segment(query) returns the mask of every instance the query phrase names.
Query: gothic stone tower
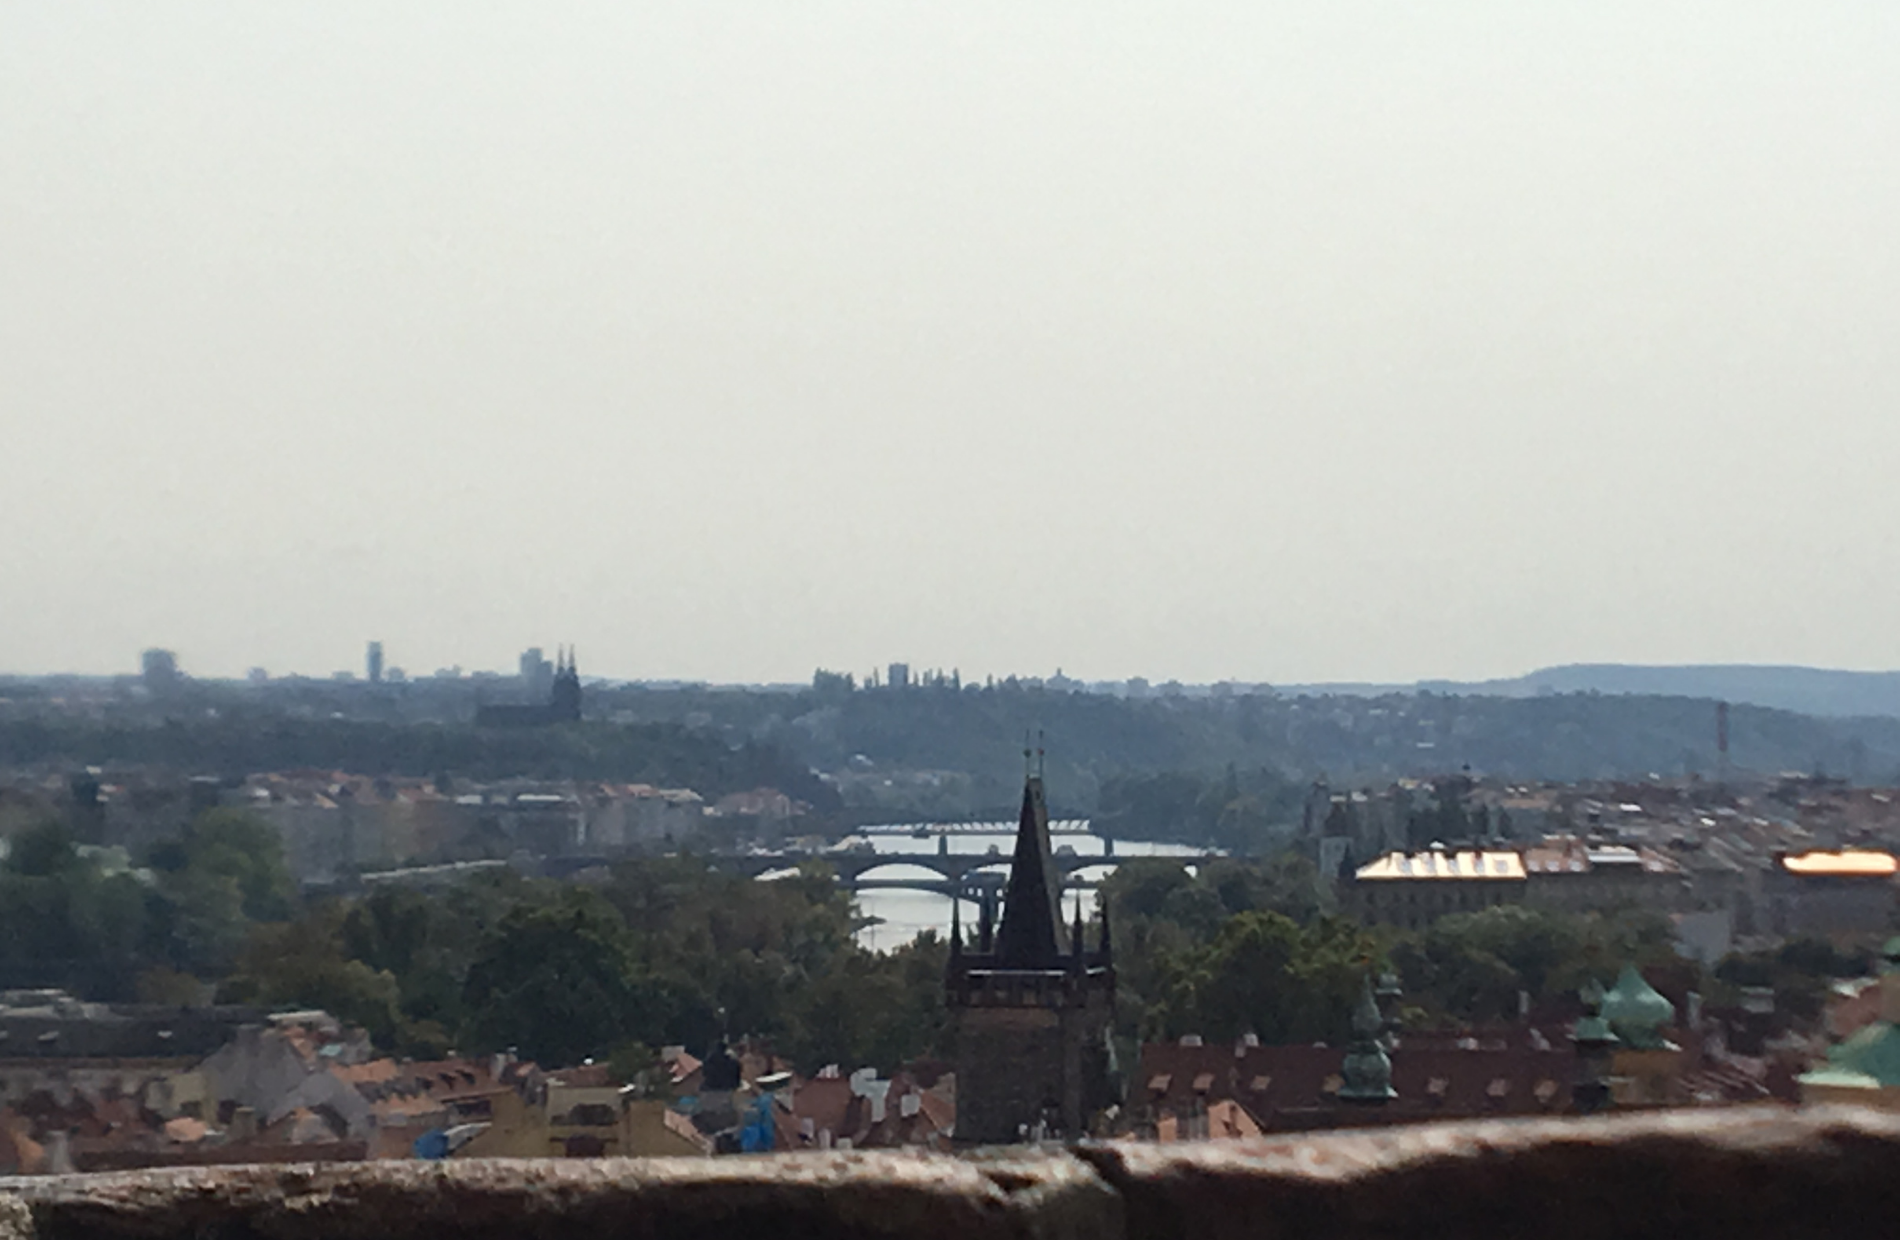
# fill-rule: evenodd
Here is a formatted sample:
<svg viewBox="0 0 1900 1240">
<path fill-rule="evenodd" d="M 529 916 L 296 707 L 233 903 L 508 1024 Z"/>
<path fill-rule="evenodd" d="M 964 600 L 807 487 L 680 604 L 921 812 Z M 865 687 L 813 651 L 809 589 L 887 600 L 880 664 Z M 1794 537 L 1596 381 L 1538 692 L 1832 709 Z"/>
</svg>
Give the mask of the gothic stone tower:
<svg viewBox="0 0 1900 1240">
<path fill-rule="evenodd" d="M 965 950 L 959 916 L 954 913 L 946 981 L 947 1003 L 956 1033 L 957 1115 L 954 1140 L 960 1145 L 1011 1143 L 1035 1136 L 1078 1138 L 1085 1135 L 1091 1118 L 1111 1101 L 1108 1041 L 1115 982 L 1106 910 L 1097 949 L 1086 948 L 1079 903 L 1072 928 L 1065 936 L 1060 922 L 1058 873 L 1053 861 L 1041 777 L 1028 777 L 1000 927 L 993 929 L 987 900 L 975 950 Z"/>
</svg>

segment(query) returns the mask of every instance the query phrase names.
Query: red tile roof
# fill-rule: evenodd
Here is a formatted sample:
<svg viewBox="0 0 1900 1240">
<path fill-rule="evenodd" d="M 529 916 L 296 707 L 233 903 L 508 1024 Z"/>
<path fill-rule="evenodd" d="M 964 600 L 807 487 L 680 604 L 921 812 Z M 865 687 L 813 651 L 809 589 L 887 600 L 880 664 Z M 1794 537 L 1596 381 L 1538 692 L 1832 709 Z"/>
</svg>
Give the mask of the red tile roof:
<svg viewBox="0 0 1900 1240">
<path fill-rule="evenodd" d="M 1243 1107 L 1262 1130 L 1314 1127 L 1315 1111 L 1337 1111 L 1335 1095 L 1344 1049 L 1324 1046 L 1182 1046 L 1173 1042 L 1144 1045 L 1138 1076 L 1148 1087 L 1128 1100 L 1132 1114 L 1189 1116 L 1229 1099 Z M 1543 1113 L 1567 1108 L 1576 1059 L 1566 1040 L 1544 1050 L 1498 1038 L 1474 1038 L 1462 1045 L 1426 1039 L 1420 1046 L 1405 1038 L 1393 1055 L 1393 1084 L 1400 1098 L 1389 1110 L 1417 1111 L 1420 1118 Z"/>
</svg>

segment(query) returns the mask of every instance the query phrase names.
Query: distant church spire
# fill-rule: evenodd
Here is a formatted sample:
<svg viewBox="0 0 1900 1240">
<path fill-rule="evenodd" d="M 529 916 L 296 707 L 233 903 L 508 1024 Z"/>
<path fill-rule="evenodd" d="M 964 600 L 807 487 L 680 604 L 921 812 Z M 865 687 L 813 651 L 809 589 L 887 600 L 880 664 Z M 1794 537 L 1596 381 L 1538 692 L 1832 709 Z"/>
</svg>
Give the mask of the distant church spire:
<svg viewBox="0 0 1900 1240">
<path fill-rule="evenodd" d="M 1051 968 L 1059 959 L 1058 927 L 1060 923 L 1046 808 L 1041 777 L 1032 773 L 1026 778 L 1019 824 L 996 948 L 999 966 L 1021 968 Z"/>
<path fill-rule="evenodd" d="M 582 717 L 582 689 L 578 676 L 574 646 L 564 644 L 557 647 L 557 669 L 552 684 L 547 712 L 551 722 L 578 722 Z"/>
</svg>

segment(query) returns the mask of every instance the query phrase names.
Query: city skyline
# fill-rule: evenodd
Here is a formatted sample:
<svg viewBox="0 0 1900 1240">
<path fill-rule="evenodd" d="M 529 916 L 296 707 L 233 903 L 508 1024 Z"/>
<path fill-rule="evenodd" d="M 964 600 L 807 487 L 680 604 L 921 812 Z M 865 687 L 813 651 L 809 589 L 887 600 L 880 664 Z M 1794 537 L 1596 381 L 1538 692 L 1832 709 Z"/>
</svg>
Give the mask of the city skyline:
<svg viewBox="0 0 1900 1240">
<path fill-rule="evenodd" d="M 983 670 L 909 659 L 815 667 L 807 675 L 765 680 L 669 675 L 628 676 L 592 666 L 580 679 L 614 684 L 701 685 L 765 688 L 804 687 L 827 676 L 848 676 L 857 687 L 921 687 L 934 678 L 961 688 L 1012 680 L 1100 689 L 1177 686 L 1198 690 L 1229 688 L 1353 694 L 1421 689 L 1454 691 L 1521 690 L 1544 678 L 1557 678 L 1546 692 L 1589 691 L 1592 677 L 1763 674 L 1772 679 L 1783 673 L 1814 682 L 1803 687 L 1858 685 L 1869 687 L 1900 676 L 1900 670 L 1884 668 L 1822 668 L 1799 664 L 1693 663 L 1662 664 L 1570 663 L 1523 669 L 1515 674 L 1474 680 L 1427 676 L 1407 681 L 1340 680 L 1315 682 L 1252 680 L 1229 676 L 1197 681 L 1135 673 L 1127 676 L 1091 677 L 1075 675 L 1065 668 Z M 359 648 L 358 665 L 326 668 L 273 668 L 253 662 L 238 673 L 199 670 L 172 647 L 147 646 L 128 665 L 104 670 L 64 668 L 30 673 L 0 666 L 0 679 L 123 678 L 203 680 L 221 683 L 302 680 L 391 684 L 440 679 L 516 679 L 544 688 L 556 665 L 545 660 L 545 646 L 525 646 L 508 659 L 486 664 L 436 664 L 425 657 L 409 666 L 390 656 L 385 642 L 372 639 Z M 1693 692 L 1691 696 L 1751 698 L 1749 691 L 1728 692 L 1712 688 Z M 1681 689 L 1634 687 L 1594 690 L 1622 693 L 1680 693 Z M 554 649 L 578 668 L 576 647 L 560 643 Z"/>
</svg>

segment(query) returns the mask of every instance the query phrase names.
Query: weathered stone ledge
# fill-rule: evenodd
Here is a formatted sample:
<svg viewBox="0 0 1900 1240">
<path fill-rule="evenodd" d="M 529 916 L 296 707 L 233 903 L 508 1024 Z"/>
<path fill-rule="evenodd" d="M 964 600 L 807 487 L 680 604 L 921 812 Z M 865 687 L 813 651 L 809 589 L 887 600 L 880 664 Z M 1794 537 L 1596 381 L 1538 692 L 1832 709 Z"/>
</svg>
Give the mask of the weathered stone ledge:
<svg viewBox="0 0 1900 1240">
<path fill-rule="evenodd" d="M 176 1169 L 0 1181 L 0 1240 L 382 1240 L 625 1237 L 635 1240 L 818 1240 L 1206 1240 L 1317 1237 L 1655 1238 L 1892 1236 L 1900 1233 L 1900 1117 L 1858 1110 L 1677 1111 L 1599 1120 L 1503 1121 L 1376 1129 L 1250 1142 L 1090 1146 L 1071 1153 L 1001 1150 L 965 1158 L 887 1153 L 823 1153 L 712 1160 L 491 1160 Z"/>
</svg>

